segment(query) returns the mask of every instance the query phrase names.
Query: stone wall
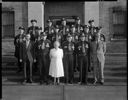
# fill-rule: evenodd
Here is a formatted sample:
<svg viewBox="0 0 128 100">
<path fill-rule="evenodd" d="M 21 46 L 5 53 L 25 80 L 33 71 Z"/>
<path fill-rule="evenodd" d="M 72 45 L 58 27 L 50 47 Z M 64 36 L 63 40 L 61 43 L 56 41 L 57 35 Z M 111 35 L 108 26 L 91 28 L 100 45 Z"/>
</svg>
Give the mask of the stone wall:
<svg viewBox="0 0 128 100">
<path fill-rule="evenodd" d="M 15 35 L 18 34 L 18 30 L 19 26 L 23 26 L 26 27 L 27 25 L 27 23 L 26 23 L 28 19 L 27 10 L 27 4 L 26 6 L 27 2 L 2 2 L 2 8 L 13 8 L 14 10 L 15 16 L 14 14 L 15 18 L 14 17 L 15 21 L 14 24 L 15 22 Z"/>
<path fill-rule="evenodd" d="M 99 25 L 103 27 L 103 32 L 106 36 L 108 41 L 109 39 L 110 41 L 110 39 L 113 33 L 112 17 L 112 7 L 115 7 L 120 6 L 125 9 L 126 9 L 126 0 L 117 0 L 119 1 L 115 1 L 111 2 L 113 1 L 109 2 L 100 2 L 99 6 L 100 4 L 99 9 Z"/>
</svg>

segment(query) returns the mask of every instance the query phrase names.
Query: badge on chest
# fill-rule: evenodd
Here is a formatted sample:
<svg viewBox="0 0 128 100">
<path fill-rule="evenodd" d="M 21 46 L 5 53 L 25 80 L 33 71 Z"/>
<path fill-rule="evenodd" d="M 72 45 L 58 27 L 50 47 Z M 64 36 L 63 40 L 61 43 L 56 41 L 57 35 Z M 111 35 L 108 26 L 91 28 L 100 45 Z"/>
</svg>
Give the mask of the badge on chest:
<svg viewBox="0 0 128 100">
<path fill-rule="evenodd" d="M 81 46 L 78 46 L 78 50 L 81 50 L 83 48 L 88 49 L 89 48 L 88 44 L 84 44 L 83 46 L 79 45 Z"/>
</svg>

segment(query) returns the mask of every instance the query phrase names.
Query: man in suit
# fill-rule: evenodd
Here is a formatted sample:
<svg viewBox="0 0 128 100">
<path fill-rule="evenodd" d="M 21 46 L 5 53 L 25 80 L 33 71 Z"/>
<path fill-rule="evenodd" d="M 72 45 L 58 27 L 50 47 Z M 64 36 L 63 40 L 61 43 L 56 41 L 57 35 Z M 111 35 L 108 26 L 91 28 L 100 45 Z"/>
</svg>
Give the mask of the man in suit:
<svg viewBox="0 0 128 100">
<path fill-rule="evenodd" d="M 90 45 L 92 37 L 92 36 L 93 35 L 89 34 L 89 26 L 87 25 L 83 25 L 83 32 L 86 36 L 86 42 L 87 40 Z M 90 66 L 92 65 L 91 62 L 91 58 L 90 54 L 91 56 L 90 51 L 89 49 L 88 60 L 88 71 L 90 72 L 92 67 Z"/>
<path fill-rule="evenodd" d="M 44 32 L 42 32 L 41 35 L 41 39 L 38 43 L 38 51 L 36 52 L 38 52 L 37 56 L 38 62 L 38 66 L 40 73 L 40 84 L 46 83 L 47 84 L 48 84 L 48 80 L 49 76 L 48 78 L 49 65 L 50 61 L 49 56 L 49 52 L 51 47 L 51 43 L 50 40 L 46 39 L 47 38 L 47 34 Z"/>
<path fill-rule="evenodd" d="M 14 41 L 15 48 L 15 52 L 14 56 L 17 58 L 18 62 L 18 70 L 17 71 L 18 73 L 22 71 L 23 69 L 23 64 L 24 63 L 20 62 L 19 55 L 19 53 L 21 49 L 21 45 L 25 38 L 25 32 L 24 34 L 25 28 L 23 27 L 19 27 L 19 31 L 20 33 L 19 34 L 15 36 Z"/>
<path fill-rule="evenodd" d="M 27 34 L 30 34 L 31 36 L 31 41 L 34 41 L 35 43 L 35 41 L 38 37 L 38 33 L 39 27 L 37 25 L 37 20 L 33 19 L 31 21 L 32 26 L 30 26 L 27 30 Z"/>
<path fill-rule="evenodd" d="M 100 34 L 96 34 L 91 44 L 91 53 L 92 51 L 91 55 L 92 53 L 92 58 L 94 70 L 94 84 L 96 84 L 99 79 L 99 81 L 103 86 L 104 80 L 104 72 L 103 74 L 104 71 L 105 57 L 104 55 L 106 51 L 106 43 L 103 41 L 101 39 L 102 36 Z"/>
<path fill-rule="evenodd" d="M 71 83 L 72 85 L 73 81 L 74 73 L 74 67 L 73 69 L 74 65 L 74 54 L 73 56 L 74 53 L 75 45 L 72 41 L 72 37 L 69 33 L 67 36 L 67 39 L 64 43 L 63 41 L 62 47 L 64 51 L 64 65 L 65 79 L 65 83 Z"/>
<path fill-rule="evenodd" d="M 33 82 L 32 77 L 32 68 L 33 62 L 36 62 L 35 55 L 35 49 L 34 42 L 30 40 L 31 36 L 32 35 L 28 34 L 26 35 L 26 39 L 23 43 L 22 41 L 22 45 L 20 53 L 20 62 L 23 62 L 24 68 L 24 82 L 23 83 L 29 82 L 32 83 Z"/>
<path fill-rule="evenodd" d="M 85 35 L 83 32 L 80 36 L 80 40 L 77 44 L 76 46 L 78 58 L 80 74 L 79 75 L 79 80 L 80 84 L 86 84 L 89 82 L 87 81 L 88 75 L 88 56 L 89 52 L 88 54 L 90 46 L 88 42 L 86 41 L 85 40 Z"/>
<path fill-rule="evenodd" d="M 47 22 L 47 27 L 45 27 L 44 31 L 47 35 L 47 39 L 51 41 L 52 41 L 53 34 L 54 32 L 54 28 L 52 20 L 48 19 Z"/>
</svg>

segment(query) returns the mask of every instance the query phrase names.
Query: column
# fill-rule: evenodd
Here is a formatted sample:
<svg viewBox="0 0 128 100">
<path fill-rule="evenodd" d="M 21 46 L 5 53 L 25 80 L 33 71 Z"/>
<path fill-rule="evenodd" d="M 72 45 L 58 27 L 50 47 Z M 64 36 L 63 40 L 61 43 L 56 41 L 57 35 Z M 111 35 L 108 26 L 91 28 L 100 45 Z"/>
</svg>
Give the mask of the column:
<svg viewBox="0 0 128 100">
<path fill-rule="evenodd" d="M 44 28 L 44 3 L 40 2 L 28 2 L 28 26 L 32 25 L 31 24 L 30 20 L 31 22 L 31 19 L 36 19 L 37 20 L 37 24 L 40 28 L 41 26 L 43 30 Z"/>
<path fill-rule="evenodd" d="M 90 19 L 94 19 L 96 27 L 97 26 L 99 25 L 99 2 L 97 1 L 98 2 L 94 1 L 96 2 L 91 1 L 93 2 L 84 2 L 84 24 L 88 24 L 88 22 Z"/>
</svg>

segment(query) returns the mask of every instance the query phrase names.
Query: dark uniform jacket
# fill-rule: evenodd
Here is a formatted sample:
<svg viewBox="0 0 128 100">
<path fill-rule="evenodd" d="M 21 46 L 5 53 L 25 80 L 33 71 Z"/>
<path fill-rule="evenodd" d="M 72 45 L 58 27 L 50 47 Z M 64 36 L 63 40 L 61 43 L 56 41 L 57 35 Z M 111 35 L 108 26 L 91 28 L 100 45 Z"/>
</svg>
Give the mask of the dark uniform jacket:
<svg viewBox="0 0 128 100">
<path fill-rule="evenodd" d="M 66 54 L 73 54 L 75 49 L 75 44 L 72 42 L 64 41 L 66 42 L 63 42 L 62 47 L 65 55 Z"/>
<path fill-rule="evenodd" d="M 47 36 L 47 40 L 48 38 L 51 42 L 52 40 L 52 39 L 54 31 L 54 27 L 53 26 L 49 27 L 47 27 L 49 26 L 45 27 L 44 32 L 46 32 Z"/>
<path fill-rule="evenodd" d="M 69 32 L 69 26 L 67 25 L 65 26 L 61 25 L 60 28 L 60 32 L 62 35 L 63 36 L 62 39 L 63 42 L 66 41 L 66 36 Z"/>
<path fill-rule="evenodd" d="M 80 24 L 75 24 L 76 32 L 80 34 L 83 30 L 82 25 Z"/>
<path fill-rule="evenodd" d="M 39 32 L 38 34 L 39 27 L 37 26 L 33 27 L 35 26 L 30 26 L 27 31 L 28 32 L 26 33 L 31 35 L 31 40 L 34 41 L 37 39 L 38 39 Z"/>
<path fill-rule="evenodd" d="M 50 40 L 46 39 L 47 40 L 40 40 L 38 43 L 38 50 L 37 55 L 38 57 L 49 54 L 50 48 L 51 48 L 51 44 Z"/>
<path fill-rule="evenodd" d="M 19 58 L 19 53 L 21 49 L 19 48 L 21 48 L 21 44 L 24 40 L 25 38 L 25 34 L 20 35 L 22 34 L 18 34 L 14 39 L 15 51 L 14 57 L 15 56 L 17 58 Z"/>
<path fill-rule="evenodd" d="M 77 32 L 74 33 L 70 32 L 70 33 L 72 37 L 72 41 L 75 43 L 77 43 L 79 39 L 79 33 Z"/>
<path fill-rule="evenodd" d="M 88 55 L 89 53 L 90 45 L 87 41 L 81 42 L 83 41 L 79 41 L 76 46 L 76 49 L 77 55 Z"/>
</svg>

